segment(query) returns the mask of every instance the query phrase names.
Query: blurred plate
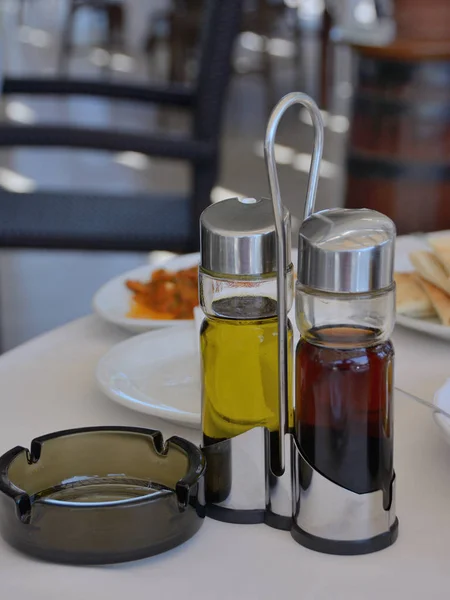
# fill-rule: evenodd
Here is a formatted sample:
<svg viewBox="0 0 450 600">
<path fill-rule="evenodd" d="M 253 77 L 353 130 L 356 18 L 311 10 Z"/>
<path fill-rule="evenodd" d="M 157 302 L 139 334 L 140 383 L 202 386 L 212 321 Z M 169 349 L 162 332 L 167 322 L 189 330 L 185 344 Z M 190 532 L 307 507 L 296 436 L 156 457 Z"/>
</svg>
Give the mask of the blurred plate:
<svg viewBox="0 0 450 600">
<path fill-rule="evenodd" d="M 427 243 L 427 239 L 434 236 L 438 237 L 450 235 L 450 231 L 441 231 L 432 233 L 427 235 L 423 234 L 403 236 L 397 237 L 395 264 L 395 271 L 412 271 L 414 270 L 409 260 L 409 253 L 418 250 L 431 250 Z M 396 315 L 396 324 L 437 337 L 448 340 L 450 340 L 450 327 L 442 325 L 437 319 L 422 319 L 409 317 L 402 315 Z"/>
<path fill-rule="evenodd" d="M 144 332 L 149 330 L 186 325 L 193 322 L 189 320 L 174 320 L 140 319 L 130 318 L 126 316 L 130 308 L 132 294 L 126 287 L 126 280 L 133 279 L 143 281 L 148 281 L 153 271 L 163 268 L 175 271 L 192 267 L 199 264 L 199 253 L 194 253 L 177 257 L 156 266 L 143 265 L 125 273 L 109 281 L 98 290 L 93 299 L 93 309 L 102 319 L 120 326 L 134 333 Z"/>
<path fill-rule="evenodd" d="M 100 389 L 112 400 L 133 410 L 191 427 L 200 427 L 201 415 L 200 369 L 197 332 L 194 322 L 182 327 L 149 332 L 124 341 L 115 346 L 101 358 L 97 366 L 96 377 Z"/>
<path fill-rule="evenodd" d="M 438 407 L 450 413 L 450 379 L 434 394 L 434 404 Z M 437 413 L 433 413 L 433 418 L 443 434 L 446 440 L 450 443 L 450 419 L 444 415 Z"/>
</svg>

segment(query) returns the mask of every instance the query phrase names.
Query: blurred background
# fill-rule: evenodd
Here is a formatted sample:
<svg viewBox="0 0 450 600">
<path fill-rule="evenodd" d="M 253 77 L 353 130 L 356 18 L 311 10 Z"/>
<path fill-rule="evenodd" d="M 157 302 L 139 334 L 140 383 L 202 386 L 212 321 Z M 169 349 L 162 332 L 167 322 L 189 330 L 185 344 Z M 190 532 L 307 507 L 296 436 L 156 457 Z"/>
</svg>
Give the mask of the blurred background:
<svg viewBox="0 0 450 600">
<path fill-rule="evenodd" d="M 196 251 L 199 212 L 210 202 L 236 195 L 257 196 L 269 194 L 262 145 L 271 108 L 286 92 L 303 91 L 313 96 L 323 111 L 326 133 L 317 207 L 366 206 L 390 214 L 401 233 L 450 228 L 450 211 L 446 197 L 450 171 L 447 129 L 450 118 L 450 3 L 443 0 L 146 0 L 0 0 L 2 98 L 0 107 L 0 294 L 2 345 L 4 351 L 38 334 L 90 312 L 93 293 L 108 279 L 144 262 L 163 260 L 170 253 Z M 297 221 L 302 213 L 313 142 L 312 126 L 304 111 L 292 108 L 279 127 L 276 150 L 283 198 Z"/>
</svg>

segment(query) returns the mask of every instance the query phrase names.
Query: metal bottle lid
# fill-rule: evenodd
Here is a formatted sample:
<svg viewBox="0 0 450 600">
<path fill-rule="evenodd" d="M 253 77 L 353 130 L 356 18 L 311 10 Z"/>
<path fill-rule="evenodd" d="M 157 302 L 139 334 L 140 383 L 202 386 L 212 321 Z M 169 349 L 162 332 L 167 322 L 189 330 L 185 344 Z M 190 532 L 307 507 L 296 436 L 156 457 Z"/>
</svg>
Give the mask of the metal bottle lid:
<svg viewBox="0 0 450 600">
<path fill-rule="evenodd" d="M 259 200 L 252 198 L 231 198 L 213 204 L 205 209 L 200 218 L 200 244 L 201 252 L 200 265 L 203 269 L 220 275 L 239 276 L 256 276 L 276 273 L 277 269 L 276 244 L 276 235 L 272 200 L 263 198 Z M 286 228 L 290 220 L 286 214 Z M 290 246 L 287 254 L 290 258 Z M 290 241 L 290 230 L 287 237 Z M 287 264 L 291 262 L 289 257 Z"/>
<path fill-rule="evenodd" d="M 299 233 L 298 256 L 298 281 L 302 285 L 322 291 L 340 293 L 362 293 L 382 289 L 391 285 L 393 281 L 394 248 L 396 231 L 394 223 L 386 216 L 376 211 L 365 209 L 332 209 L 314 213 L 302 223 Z"/>
</svg>

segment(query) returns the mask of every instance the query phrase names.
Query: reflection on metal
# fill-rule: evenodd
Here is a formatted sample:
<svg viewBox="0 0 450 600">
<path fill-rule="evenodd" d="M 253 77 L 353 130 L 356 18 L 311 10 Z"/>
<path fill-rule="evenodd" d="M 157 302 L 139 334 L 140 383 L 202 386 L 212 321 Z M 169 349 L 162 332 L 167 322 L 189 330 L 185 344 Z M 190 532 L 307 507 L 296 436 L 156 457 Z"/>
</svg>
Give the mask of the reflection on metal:
<svg viewBox="0 0 450 600">
<path fill-rule="evenodd" d="M 293 489 L 294 522 L 302 531 L 321 539 L 343 541 L 369 540 L 381 534 L 389 532 L 395 521 L 395 479 L 392 486 L 389 509 L 385 510 L 383 506 L 383 492 L 379 490 L 365 494 L 358 494 L 340 486 L 326 478 L 314 469 L 303 456 L 294 441 L 293 446 Z"/>
<path fill-rule="evenodd" d="M 207 460 L 206 485 L 206 499 L 208 503 L 214 503 L 217 507 L 239 511 L 260 510 L 265 511 L 265 428 L 257 427 L 233 438 L 202 448 Z"/>
<path fill-rule="evenodd" d="M 286 434 L 284 439 L 285 449 L 285 471 L 283 475 L 279 477 L 274 474 L 270 468 L 270 461 L 268 460 L 267 468 L 266 491 L 266 514 L 271 516 L 284 518 L 288 529 L 292 519 L 292 505 L 293 507 L 291 480 L 291 449 L 293 441 L 291 434 Z M 266 431 L 266 456 L 269 460 L 272 454 L 270 447 L 270 439 L 269 432 Z M 270 519 L 266 518 L 266 522 L 271 523 Z"/>
<path fill-rule="evenodd" d="M 292 521 L 292 502 L 290 461 L 291 449 L 291 435 L 286 435 L 284 439 L 286 458 L 286 469 L 283 477 L 277 477 L 270 468 L 271 458 L 278 453 L 278 432 L 270 432 L 264 428 L 258 426 L 238 436 L 203 448 L 208 465 L 205 479 L 208 514 L 216 519 L 229 522 L 244 523 L 265 522 L 276 528 L 289 529 Z"/>
<path fill-rule="evenodd" d="M 336 484 L 316 471 L 301 454 L 292 435 L 287 434 L 284 439 L 286 463 L 284 476 L 278 477 L 270 470 L 270 461 L 276 447 L 271 433 L 263 428 L 255 428 L 234 438 L 203 448 L 208 464 L 206 478 L 206 499 L 210 516 L 223 521 L 242 523 L 264 522 L 280 529 L 290 529 L 293 524 L 303 532 L 320 539 L 342 542 L 363 540 L 368 541 L 391 530 L 395 523 L 395 478 L 389 492 L 384 495 L 381 490 L 366 494 L 358 494 Z"/>
</svg>

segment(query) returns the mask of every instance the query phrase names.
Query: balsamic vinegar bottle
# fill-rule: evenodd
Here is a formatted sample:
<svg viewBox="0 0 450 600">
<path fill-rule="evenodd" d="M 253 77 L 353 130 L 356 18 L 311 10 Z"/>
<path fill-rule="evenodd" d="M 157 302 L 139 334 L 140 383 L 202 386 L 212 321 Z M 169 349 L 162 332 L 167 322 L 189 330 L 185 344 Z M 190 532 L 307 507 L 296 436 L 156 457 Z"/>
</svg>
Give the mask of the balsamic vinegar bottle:
<svg viewBox="0 0 450 600">
<path fill-rule="evenodd" d="M 293 535 L 300 543 L 321 551 L 342 554 L 354 554 L 378 550 L 396 540 L 398 522 L 395 516 L 393 452 L 393 378 L 394 350 L 390 338 L 395 320 L 395 285 L 393 278 L 395 227 L 391 220 L 376 211 L 337 209 L 312 214 L 300 227 L 298 278 L 296 285 L 296 318 L 301 337 L 296 349 L 295 438 L 300 458 L 299 472 L 304 474 L 300 483 Z"/>
</svg>

